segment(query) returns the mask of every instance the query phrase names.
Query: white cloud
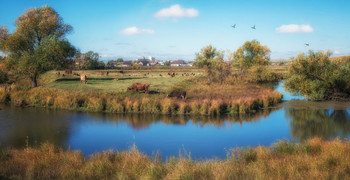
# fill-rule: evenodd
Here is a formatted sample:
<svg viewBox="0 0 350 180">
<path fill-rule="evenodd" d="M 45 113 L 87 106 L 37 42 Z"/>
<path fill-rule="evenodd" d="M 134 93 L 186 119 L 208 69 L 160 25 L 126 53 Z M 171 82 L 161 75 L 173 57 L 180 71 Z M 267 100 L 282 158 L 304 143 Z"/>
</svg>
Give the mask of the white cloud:
<svg viewBox="0 0 350 180">
<path fill-rule="evenodd" d="M 194 9 L 195 8 L 190 8 L 186 9 L 181 7 L 179 4 L 176 4 L 169 7 L 170 8 L 165 8 L 160 10 L 156 13 L 154 14 L 154 18 L 155 17 L 159 19 L 170 18 L 174 18 L 174 20 L 177 20 L 177 18 L 188 17 L 192 18 L 197 17 L 199 13 L 198 10 Z"/>
<path fill-rule="evenodd" d="M 334 55 L 338 55 L 342 53 L 341 52 L 337 50 L 335 50 L 332 52 Z"/>
<path fill-rule="evenodd" d="M 283 25 L 277 28 L 276 27 L 276 32 L 283 33 L 309 33 L 314 32 L 314 29 L 309 25 L 300 25 L 294 24 L 291 24 L 287 25 Z"/>
<path fill-rule="evenodd" d="M 121 30 L 121 34 L 127 35 L 131 35 L 146 34 L 153 34 L 154 32 L 154 30 L 150 29 L 138 29 L 138 28 L 134 26 L 132 27 L 127 28 L 122 31 Z"/>
</svg>

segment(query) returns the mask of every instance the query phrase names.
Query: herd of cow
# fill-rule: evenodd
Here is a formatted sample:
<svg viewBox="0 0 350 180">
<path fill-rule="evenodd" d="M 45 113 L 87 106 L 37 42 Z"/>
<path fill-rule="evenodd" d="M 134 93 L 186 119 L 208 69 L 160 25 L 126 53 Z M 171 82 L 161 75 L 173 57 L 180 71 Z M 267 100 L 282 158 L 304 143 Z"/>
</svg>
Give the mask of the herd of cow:
<svg viewBox="0 0 350 180">
<path fill-rule="evenodd" d="M 149 93 L 149 89 L 150 85 L 146 83 L 133 83 L 132 85 L 127 88 L 127 92 L 128 91 L 140 92 Z M 65 70 L 63 74 L 62 72 L 62 75 L 63 77 L 67 75 L 81 76 L 80 77 L 80 82 L 86 84 L 87 82 L 87 76 L 84 74 L 80 74 L 76 73 L 71 70 Z M 175 90 L 166 96 L 169 97 L 173 97 L 181 99 L 185 99 L 186 97 L 186 91 L 177 91 Z M 108 76 L 110 72 L 106 71 L 107 72 L 102 71 L 98 73 L 100 74 L 98 75 L 104 75 Z M 177 74 L 174 72 L 168 72 L 168 75 L 172 77 L 173 77 Z M 56 72 L 56 75 L 59 77 L 61 74 L 60 72 Z M 121 74 L 125 73 L 122 71 L 120 71 Z M 186 76 L 190 75 L 187 73 L 185 73 Z M 191 73 L 191 75 L 196 75 L 193 73 Z M 113 79 L 116 80 L 118 80 L 118 78 Z M 160 76 L 162 76 L 161 73 Z M 184 74 L 181 75 L 184 76 Z"/>
</svg>

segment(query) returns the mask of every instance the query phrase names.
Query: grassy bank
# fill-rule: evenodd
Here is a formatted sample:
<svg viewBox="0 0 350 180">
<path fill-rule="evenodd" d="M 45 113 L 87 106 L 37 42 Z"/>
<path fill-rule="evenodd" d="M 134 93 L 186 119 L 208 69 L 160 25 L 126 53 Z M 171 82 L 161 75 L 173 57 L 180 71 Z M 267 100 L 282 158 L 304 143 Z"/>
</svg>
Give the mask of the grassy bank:
<svg viewBox="0 0 350 180">
<path fill-rule="evenodd" d="M 50 179 L 54 178 L 63 179 L 346 179 L 350 177 L 350 142 L 337 140 L 331 141 L 323 141 L 319 139 L 312 139 L 306 143 L 300 144 L 296 144 L 283 141 L 277 143 L 270 147 L 260 147 L 244 149 L 232 149 L 225 160 L 214 160 L 196 161 L 187 156 L 182 156 L 178 158 L 170 158 L 166 161 L 162 161 L 159 156 L 149 157 L 143 154 L 134 147 L 130 151 L 124 152 L 117 152 L 109 151 L 95 154 L 86 159 L 80 152 L 69 151 L 64 151 L 49 144 L 44 144 L 39 148 L 27 148 L 23 150 L 7 149 L 0 149 L 0 178 L 19 179 Z"/>
<path fill-rule="evenodd" d="M 225 114 L 231 114 L 254 113 L 262 109 L 266 109 L 280 102 L 282 97 L 281 94 L 270 89 L 255 84 L 245 83 L 228 84 L 223 85 L 217 84 L 207 84 L 200 71 L 196 69 L 177 69 L 160 69 L 156 71 L 140 70 L 129 70 L 122 73 L 118 70 L 110 71 L 109 76 L 98 75 L 100 71 L 84 71 L 88 76 L 88 84 L 81 84 L 78 77 L 70 75 L 63 77 L 57 77 L 54 71 L 49 72 L 41 77 L 40 82 L 41 86 L 36 88 L 25 88 L 25 81 L 20 84 L 8 85 L 0 87 L 0 102 L 10 103 L 17 106 L 26 106 L 45 107 L 49 108 L 97 112 L 128 113 L 180 114 L 220 115 Z M 126 92 L 126 88 L 136 82 L 150 83 L 150 94 L 130 92 Z M 187 92 L 187 99 L 166 98 L 167 94 L 173 90 L 183 90 Z M 166 72 L 172 70 L 178 74 L 174 77 L 168 76 Z M 83 73 L 81 70 L 76 73 Z M 118 81 L 113 79 L 118 77 Z"/>
<path fill-rule="evenodd" d="M 167 114 L 192 114 L 211 115 L 249 113 L 254 113 L 260 110 L 274 105 L 281 101 L 281 94 L 273 91 L 269 89 L 257 86 L 243 86 L 232 88 L 223 88 L 217 91 L 212 90 L 210 86 L 208 89 L 200 89 L 194 88 L 188 91 L 188 97 L 186 100 L 166 98 L 166 94 L 142 94 L 130 92 L 99 92 L 69 91 L 60 89 L 40 87 L 28 90 L 21 90 L 9 91 L 4 88 L 0 88 L 0 96 L 1 102 L 6 102 L 18 106 L 27 106 L 44 107 L 56 109 L 62 109 L 86 111 L 99 112 L 128 113 L 144 113 Z M 232 93 L 224 93 L 229 90 Z"/>
</svg>

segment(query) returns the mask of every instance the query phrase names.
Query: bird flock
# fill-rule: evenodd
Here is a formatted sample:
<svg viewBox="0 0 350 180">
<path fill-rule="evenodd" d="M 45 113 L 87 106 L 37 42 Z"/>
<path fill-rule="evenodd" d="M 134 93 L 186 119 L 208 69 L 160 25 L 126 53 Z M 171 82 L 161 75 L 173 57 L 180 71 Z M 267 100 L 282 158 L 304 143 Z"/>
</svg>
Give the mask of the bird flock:
<svg viewBox="0 0 350 180">
<path fill-rule="evenodd" d="M 255 24 L 254 26 L 250 27 L 255 30 L 256 28 Z M 230 27 L 235 28 L 236 28 L 236 24 L 235 24 Z"/>
<path fill-rule="evenodd" d="M 256 30 L 256 26 L 255 25 L 251 27 L 251 29 Z M 303 44 L 306 46 L 304 47 L 307 47 L 311 44 L 308 43 Z M 230 27 L 235 28 L 236 28 L 236 24 L 235 24 Z"/>
</svg>

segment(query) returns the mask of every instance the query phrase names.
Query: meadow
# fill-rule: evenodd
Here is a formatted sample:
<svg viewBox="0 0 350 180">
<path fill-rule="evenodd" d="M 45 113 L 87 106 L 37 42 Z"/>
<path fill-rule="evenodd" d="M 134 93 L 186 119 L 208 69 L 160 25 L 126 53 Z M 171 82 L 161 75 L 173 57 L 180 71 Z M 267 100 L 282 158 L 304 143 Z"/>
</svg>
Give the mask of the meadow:
<svg viewBox="0 0 350 180">
<path fill-rule="evenodd" d="M 87 158 L 82 155 L 79 151 L 73 151 L 69 150 L 65 151 L 50 144 L 46 143 L 37 148 L 28 147 L 24 149 L 8 149 L 0 148 L 0 178 L 9 179 L 197 179 L 313 179 L 347 179 L 350 175 L 350 142 L 337 139 L 332 141 L 325 141 L 315 138 L 304 143 L 298 144 L 285 141 L 281 141 L 274 144 L 270 147 L 239 148 L 228 150 L 226 160 L 215 159 L 207 160 L 192 160 L 190 154 L 183 153 L 177 158 L 173 157 L 163 160 L 157 155 L 151 157 L 145 155 L 134 146 L 129 151 L 117 152 L 111 150 L 95 154 Z"/>
</svg>

